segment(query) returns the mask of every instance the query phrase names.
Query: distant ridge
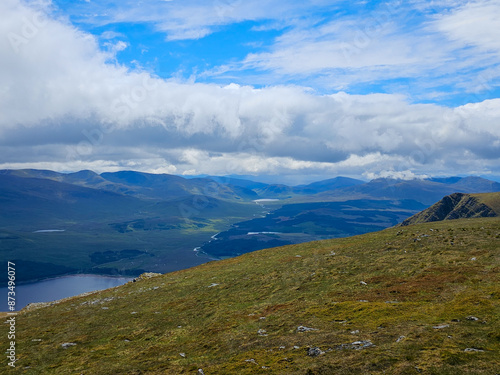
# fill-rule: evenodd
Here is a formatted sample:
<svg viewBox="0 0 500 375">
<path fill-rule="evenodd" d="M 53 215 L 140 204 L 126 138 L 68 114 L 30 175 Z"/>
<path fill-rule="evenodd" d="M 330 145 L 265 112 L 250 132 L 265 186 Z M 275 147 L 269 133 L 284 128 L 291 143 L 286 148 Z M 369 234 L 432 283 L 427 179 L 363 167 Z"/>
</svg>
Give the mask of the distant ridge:
<svg viewBox="0 0 500 375">
<path fill-rule="evenodd" d="M 500 192 L 500 183 L 479 177 L 470 176 L 468 177 L 454 177 L 438 179 L 417 179 L 407 180 L 387 178 L 378 178 L 365 183 L 339 188 L 318 193 L 312 197 L 315 199 L 325 201 L 348 197 L 351 199 L 361 199 L 365 198 L 374 199 L 410 199 L 415 200 L 424 204 L 430 206 L 446 196 L 455 193 L 465 193 L 470 194 Z"/>
<path fill-rule="evenodd" d="M 403 221 L 400 226 L 404 226 L 429 222 L 469 218 L 488 217 L 495 217 L 499 215 L 500 209 L 500 192 L 498 193 L 472 194 L 456 193 L 446 196 L 438 202 L 427 209 Z"/>
</svg>

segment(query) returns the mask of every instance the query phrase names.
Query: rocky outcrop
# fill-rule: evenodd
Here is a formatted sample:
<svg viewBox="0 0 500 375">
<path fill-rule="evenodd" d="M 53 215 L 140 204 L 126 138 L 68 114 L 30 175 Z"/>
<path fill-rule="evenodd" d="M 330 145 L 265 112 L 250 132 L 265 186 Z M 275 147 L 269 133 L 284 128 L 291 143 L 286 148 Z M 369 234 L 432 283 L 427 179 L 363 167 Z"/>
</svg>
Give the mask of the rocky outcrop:
<svg viewBox="0 0 500 375">
<path fill-rule="evenodd" d="M 404 226 L 421 223 L 448 220 L 467 218 L 488 217 L 494 217 L 499 215 L 489 206 L 481 202 L 477 197 L 470 194 L 456 193 L 445 197 L 440 201 L 427 209 L 407 219 L 400 224 Z"/>
<path fill-rule="evenodd" d="M 161 273 L 145 272 L 147 273 L 143 273 L 136 278 L 133 279 L 132 282 L 136 282 L 149 279 L 155 277 L 163 275 Z"/>
</svg>

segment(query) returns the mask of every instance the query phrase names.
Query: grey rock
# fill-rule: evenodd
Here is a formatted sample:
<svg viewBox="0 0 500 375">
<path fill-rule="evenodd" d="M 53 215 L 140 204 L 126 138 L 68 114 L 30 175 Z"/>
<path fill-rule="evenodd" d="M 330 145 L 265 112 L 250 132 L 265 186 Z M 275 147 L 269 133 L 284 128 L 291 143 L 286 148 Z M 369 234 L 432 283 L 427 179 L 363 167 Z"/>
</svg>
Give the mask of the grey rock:
<svg viewBox="0 0 500 375">
<path fill-rule="evenodd" d="M 307 348 L 307 355 L 313 357 L 314 357 L 325 354 L 320 348 L 316 347 L 311 347 L 313 348 Z"/>
<path fill-rule="evenodd" d="M 152 278 L 155 277 L 163 275 L 160 273 L 147 272 L 142 274 L 136 278 L 133 279 L 132 282 L 136 282 Z"/>
<path fill-rule="evenodd" d="M 61 344 L 61 347 L 64 349 L 68 349 L 70 347 L 78 345 L 75 343 L 68 343 L 70 342 Z"/>
<path fill-rule="evenodd" d="M 369 340 L 365 340 L 363 341 L 356 341 L 351 344 L 352 345 L 353 345 L 355 349 L 361 349 L 376 346 Z"/>
<path fill-rule="evenodd" d="M 303 332 L 314 331 L 318 330 L 318 329 L 306 327 L 304 326 L 299 326 L 297 329 L 298 332 Z"/>
<path fill-rule="evenodd" d="M 484 352 L 484 350 L 475 348 L 467 348 L 463 351 L 466 352 Z"/>
<path fill-rule="evenodd" d="M 474 316 L 470 316 L 466 317 L 467 320 L 472 321 L 479 321 L 479 318 L 478 318 Z"/>
<path fill-rule="evenodd" d="M 447 324 L 440 324 L 442 325 L 433 326 L 434 329 L 443 329 L 449 327 L 449 325 Z"/>
<path fill-rule="evenodd" d="M 336 348 L 339 350 L 346 349 L 351 349 L 358 350 L 376 346 L 369 340 L 363 340 L 361 341 L 356 341 L 352 343 L 348 344 L 342 344 Z"/>
</svg>

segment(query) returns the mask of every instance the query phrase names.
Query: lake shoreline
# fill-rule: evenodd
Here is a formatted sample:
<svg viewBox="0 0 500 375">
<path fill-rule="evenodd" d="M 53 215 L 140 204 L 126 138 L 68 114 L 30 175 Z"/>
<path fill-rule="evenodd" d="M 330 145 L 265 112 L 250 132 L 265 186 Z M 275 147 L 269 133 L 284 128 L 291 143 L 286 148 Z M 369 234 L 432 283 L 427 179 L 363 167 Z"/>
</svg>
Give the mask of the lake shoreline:
<svg viewBox="0 0 500 375">
<path fill-rule="evenodd" d="M 31 303 L 51 303 L 63 299 L 75 297 L 79 295 L 112 288 L 123 285 L 134 280 L 135 277 L 114 275 L 103 275 L 83 273 L 77 274 L 68 274 L 44 279 L 27 283 L 16 283 L 15 296 L 15 311 L 19 312 Z M 5 312 L 10 309 L 6 300 L 0 305 L 0 311 Z M 6 295 L 9 291 L 8 286 L 0 287 L 0 295 Z"/>
<path fill-rule="evenodd" d="M 67 273 L 38 278 L 26 280 L 16 282 L 16 286 L 23 286 L 29 284 L 58 279 L 66 277 L 79 276 L 94 276 L 98 277 L 121 278 L 134 278 L 140 275 L 133 276 L 129 275 L 114 275 L 97 273 L 83 272 L 81 273 Z"/>
<path fill-rule="evenodd" d="M 59 274 L 51 275 L 46 277 L 42 277 L 30 279 L 26 280 L 16 281 L 16 286 L 19 286 L 34 283 L 56 279 L 65 277 L 78 276 L 98 276 L 114 278 L 133 278 L 137 277 L 141 274 L 150 271 L 143 271 L 133 274 L 119 274 L 99 273 L 95 273 L 83 270 L 79 272 L 71 272 Z"/>
</svg>

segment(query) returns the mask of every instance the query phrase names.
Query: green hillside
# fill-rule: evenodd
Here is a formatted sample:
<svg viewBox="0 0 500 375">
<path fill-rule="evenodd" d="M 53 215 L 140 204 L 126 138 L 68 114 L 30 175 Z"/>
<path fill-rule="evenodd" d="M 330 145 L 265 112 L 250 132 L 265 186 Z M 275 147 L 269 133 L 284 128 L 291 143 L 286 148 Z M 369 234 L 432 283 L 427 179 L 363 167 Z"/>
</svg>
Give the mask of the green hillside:
<svg viewBox="0 0 500 375">
<path fill-rule="evenodd" d="M 472 195 L 474 196 L 482 203 L 488 206 L 498 215 L 500 215 L 500 193 L 486 193 L 484 194 L 476 194 Z"/>
<path fill-rule="evenodd" d="M 500 369 L 500 286 L 499 281 L 500 218 L 480 218 L 476 219 L 446 221 L 394 228 L 354 237 L 307 243 L 259 251 L 177 272 L 159 276 L 21 313 L 17 316 L 17 363 L 11 374 L 372 374 L 498 374 Z M 7 337 L 8 326 L 3 323 L 1 337 Z"/>
</svg>

